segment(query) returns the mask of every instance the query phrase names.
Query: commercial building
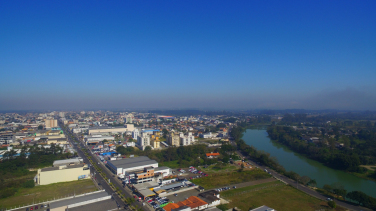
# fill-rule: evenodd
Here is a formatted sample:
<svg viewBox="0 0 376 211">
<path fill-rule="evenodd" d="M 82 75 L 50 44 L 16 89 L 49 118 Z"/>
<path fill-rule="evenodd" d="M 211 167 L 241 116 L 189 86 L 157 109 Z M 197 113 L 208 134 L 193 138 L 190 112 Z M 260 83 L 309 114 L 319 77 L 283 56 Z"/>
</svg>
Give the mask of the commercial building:
<svg viewBox="0 0 376 211">
<path fill-rule="evenodd" d="M 120 133 L 122 134 L 128 132 L 132 132 L 134 129 L 134 125 L 132 124 L 126 124 L 125 127 L 110 127 L 106 126 L 94 127 L 89 128 L 88 133 L 89 135 L 98 134 L 115 134 Z"/>
<path fill-rule="evenodd" d="M 107 167 L 115 174 L 119 176 L 124 176 L 129 174 L 130 173 L 138 170 L 141 171 L 145 168 L 154 167 L 152 168 L 157 168 L 159 163 L 145 156 L 141 156 L 139 157 L 129 158 L 118 160 L 111 161 L 107 161 Z"/>
<path fill-rule="evenodd" d="M 98 143 L 105 140 L 110 141 L 112 141 L 116 139 L 112 136 L 108 136 L 96 135 L 92 135 L 90 136 L 86 136 L 84 139 L 84 140 L 87 145 L 92 144 Z"/>
<path fill-rule="evenodd" d="M 81 164 L 82 160 L 83 162 L 82 158 L 73 158 L 71 159 L 57 160 L 53 162 L 53 167 L 63 166 L 70 165 L 74 165 Z"/>
<path fill-rule="evenodd" d="M 73 181 L 81 179 L 86 179 L 90 178 L 90 170 L 87 165 L 83 164 L 76 164 L 72 165 L 64 165 L 56 167 L 52 167 L 40 169 L 38 169 L 38 171 L 36 179 L 37 184 L 42 185 L 46 185 L 54 183 L 63 182 Z"/>
</svg>

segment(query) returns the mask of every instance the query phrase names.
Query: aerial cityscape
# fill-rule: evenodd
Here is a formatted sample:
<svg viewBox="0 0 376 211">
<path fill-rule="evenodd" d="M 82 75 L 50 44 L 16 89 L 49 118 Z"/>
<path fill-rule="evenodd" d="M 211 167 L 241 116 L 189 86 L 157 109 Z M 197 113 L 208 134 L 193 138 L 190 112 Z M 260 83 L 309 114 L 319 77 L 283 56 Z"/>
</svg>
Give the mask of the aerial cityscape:
<svg viewBox="0 0 376 211">
<path fill-rule="evenodd" d="M 376 210 L 376 12 L 376 1 L 147 1 L 29 1 L 18 0 L 0 2 L 0 68 L 2 81 L 0 88 L 0 211 L 104 211 L 115 210 L 138 211 L 344 211 L 348 210 L 363 211 Z"/>
</svg>

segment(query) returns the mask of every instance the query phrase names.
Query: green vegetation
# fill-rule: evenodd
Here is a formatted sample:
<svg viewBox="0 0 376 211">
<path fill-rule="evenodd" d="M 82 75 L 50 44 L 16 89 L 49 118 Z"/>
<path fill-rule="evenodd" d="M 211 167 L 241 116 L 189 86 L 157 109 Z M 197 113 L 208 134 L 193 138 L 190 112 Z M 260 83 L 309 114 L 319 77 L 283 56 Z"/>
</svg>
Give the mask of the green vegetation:
<svg viewBox="0 0 376 211">
<path fill-rule="evenodd" d="M 221 196 L 230 201 L 229 207 L 237 207 L 243 210 L 247 210 L 255 208 L 264 205 L 268 206 L 277 210 L 302 211 L 311 211 L 323 209 L 327 208 L 326 202 L 320 200 L 310 196 L 290 186 L 287 186 L 280 182 L 276 181 L 242 188 L 234 189 L 221 193 Z M 341 208 L 336 210 L 342 210 Z"/>
<path fill-rule="evenodd" d="M 269 126 L 267 131 L 271 139 L 275 140 L 287 146 L 294 151 L 304 155 L 314 160 L 316 160 L 332 168 L 346 171 L 362 173 L 366 172 L 368 170 L 359 165 L 364 165 L 375 164 L 376 160 L 373 156 L 376 152 L 376 144 L 374 140 L 376 136 L 376 131 L 366 131 L 362 130 L 357 134 L 351 137 L 352 139 L 363 140 L 363 144 L 357 144 L 354 149 L 348 147 L 338 148 L 335 147 L 336 138 L 329 138 L 326 140 L 328 144 L 322 142 L 315 144 L 306 142 L 300 138 L 302 135 L 291 127 L 281 126 Z M 338 132 L 334 131 L 334 134 L 339 134 Z"/>
<path fill-rule="evenodd" d="M 36 186 L 33 188 L 19 188 L 18 192 L 13 196 L 6 198 L 0 199 L 0 204 L 1 204 L 0 208 L 8 208 L 16 206 L 21 206 L 29 204 L 40 202 L 56 199 L 62 197 L 71 196 L 75 194 L 77 195 L 97 190 L 91 179 L 86 179 L 84 180 L 74 181 L 70 182 L 58 183 L 47 185 Z"/>
<path fill-rule="evenodd" d="M 180 166 L 178 162 L 178 160 L 174 160 L 176 161 L 169 161 L 161 163 L 159 164 L 162 166 L 166 166 L 173 169 L 181 167 Z"/>
<path fill-rule="evenodd" d="M 238 168 L 236 166 L 228 164 L 222 163 L 216 163 L 218 164 L 208 166 L 207 168 L 204 168 L 200 166 L 198 169 L 205 172 L 210 174 L 213 173 L 227 172 L 237 170 Z"/>
<path fill-rule="evenodd" d="M 209 176 L 196 179 L 193 179 L 192 182 L 205 188 L 205 189 L 209 189 L 213 188 L 218 187 L 234 184 L 251 181 L 262 179 L 270 178 L 271 176 L 268 174 L 260 170 L 253 170 L 251 171 L 243 171 L 241 172 L 235 171 L 227 173 L 223 173 L 211 174 Z"/>
<path fill-rule="evenodd" d="M 35 175 L 37 171 L 30 171 L 29 168 L 39 168 L 47 166 L 52 166 L 53 161 L 67 158 L 72 155 L 68 153 L 62 154 L 63 150 L 58 146 L 52 144 L 50 148 L 39 147 L 35 145 L 28 149 L 24 146 L 21 150 L 20 156 L 16 157 L 15 158 L 16 152 L 13 150 L 5 153 L 3 162 L 0 163 L 0 198 L 4 198 L 9 197 L 13 195 L 17 192 L 19 188 L 24 187 L 33 188 L 30 181 Z M 28 158 L 26 158 L 28 153 L 29 153 Z"/>
</svg>

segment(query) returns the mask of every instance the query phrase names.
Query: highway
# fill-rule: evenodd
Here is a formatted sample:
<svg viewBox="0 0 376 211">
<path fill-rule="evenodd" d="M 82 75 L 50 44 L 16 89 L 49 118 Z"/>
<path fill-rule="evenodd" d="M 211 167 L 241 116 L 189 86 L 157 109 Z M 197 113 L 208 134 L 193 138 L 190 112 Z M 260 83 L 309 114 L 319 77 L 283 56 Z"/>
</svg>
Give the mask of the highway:
<svg viewBox="0 0 376 211">
<path fill-rule="evenodd" d="M 86 148 L 93 162 L 101 163 L 98 165 L 110 180 L 110 182 L 114 184 L 114 186 L 119 188 L 124 195 L 128 198 L 133 198 L 132 192 L 127 186 L 123 186 L 122 182 L 114 176 L 113 172 L 110 172 L 108 168 L 104 166 L 97 156 L 92 154 L 91 150 L 79 139 L 77 135 L 70 132 L 63 127 L 61 127 L 66 135 L 69 141 L 75 149 L 80 157 L 83 158 L 84 162 L 89 164 L 90 162 L 81 148 Z M 119 207 L 125 208 L 124 209 L 129 211 L 128 205 L 124 203 L 116 193 L 108 184 L 99 173 L 97 173 L 91 165 L 91 171 L 93 175 L 95 175 L 97 183 L 110 194 L 111 194 L 116 201 Z M 155 211 L 149 205 L 143 206 L 142 202 L 134 201 L 132 205 L 147 211 Z M 73 136 L 75 140 L 79 143 L 80 147 L 78 147 L 75 141 L 70 138 Z M 59 124 L 63 125 L 60 121 Z"/>
</svg>

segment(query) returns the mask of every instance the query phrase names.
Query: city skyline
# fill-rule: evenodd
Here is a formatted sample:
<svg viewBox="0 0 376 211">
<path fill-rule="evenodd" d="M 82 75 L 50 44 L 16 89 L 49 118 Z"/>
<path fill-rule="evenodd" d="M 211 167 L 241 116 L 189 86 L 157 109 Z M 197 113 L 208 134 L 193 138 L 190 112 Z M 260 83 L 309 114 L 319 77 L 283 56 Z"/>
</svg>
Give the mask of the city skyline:
<svg viewBox="0 0 376 211">
<path fill-rule="evenodd" d="M 374 82 L 376 75 L 376 61 L 375 57 L 376 43 L 376 16 L 374 12 L 376 5 L 374 1 L 333 1 L 287 2 L 271 1 L 265 2 L 195 1 L 183 2 L 169 1 L 147 2 L 115 1 L 111 2 L 71 1 L 58 2 L 50 1 L 11 1 L 2 3 L 0 10 L 0 24 L 3 30 L 0 34 L 0 68 L 3 80 L 0 84 L 0 110 L 61 109 L 172 108 L 264 109 L 328 109 L 351 110 L 376 110 L 376 86 Z"/>
</svg>

